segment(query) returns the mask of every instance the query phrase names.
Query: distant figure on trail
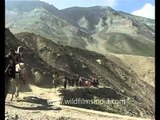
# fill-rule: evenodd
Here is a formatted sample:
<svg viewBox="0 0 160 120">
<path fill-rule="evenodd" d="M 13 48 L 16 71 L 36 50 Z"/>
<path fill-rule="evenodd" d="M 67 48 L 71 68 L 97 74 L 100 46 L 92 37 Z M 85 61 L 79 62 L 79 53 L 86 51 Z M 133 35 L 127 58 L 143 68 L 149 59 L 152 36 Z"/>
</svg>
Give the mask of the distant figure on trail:
<svg viewBox="0 0 160 120">
<path fill-rule="evenodd" d="M 97 77 L 92 77 L 92 84 L 93 86 L 98 88 L 99 82 Z"/>
<path fill-rule="evenodd" d="M 55 84 L 55 75 L 53 73 L 53 77 L 52 75 L 53 78 L 52 83 L 53 88 Z"/>
<path fill-rule="evenodd" d="M 63 81 L 64 88 L 66 89 L 67 83 L 67 78 L 68 77 L 64 76 Z"/>
<path fill-rule="evenodd" d="M 71 86 L 74 87 L 74 80 L 75 79 L 71 78 Z"/>
<path fill-rule="evenodd" d="M 97 87 L 98 89 L 99 81 L 97 77 L 95 79 L 95 87 Z"/>
<path fill-rule="evenodd" d="M 86 80 L 84 85 L 88 87 L 90 87 L 92 82 L 90 79 L 88 79 Z"/>
<path fill-rule="evenodd" d="M 82 77 L 79 77 L 79 81 L 78 82 L 79 86 L 82 86 Z"/>
<path fill-rule="evenodd" d="M 16 74 L 15 69 L 16 61 L 15 63 L 16 57 L 16 55 L 14 50 L 9 50 L 9 52 L 5 57 L 5 99 L 6 99 L 10 85 L 11 79 L 15 79 L 15 72 Z"/>
<path fill-rule="evenodd" d="M 77 74 L 76 79 L 75 83 L 76 87 L 78 87 L 79 76 Z"/>
<path fill-rule="evenodd" d="M 95 77 L 92 77 L 92 84 L 94 87 L 96 83 L 95 82 Z"/>
<path fill-rule="evenodd" d="M 68 85 L 71 86 L 72 84 L 72 82 L 70 78 L 68 76 Z"/>
<path fill-rule="evenodd" d="M 58 72 L 55 72 L 54 76 L 54 80 L 52 81 L 53 83 L 53 85 L 56 89 L 59 83 L 59 76 Z"/>
</svg>

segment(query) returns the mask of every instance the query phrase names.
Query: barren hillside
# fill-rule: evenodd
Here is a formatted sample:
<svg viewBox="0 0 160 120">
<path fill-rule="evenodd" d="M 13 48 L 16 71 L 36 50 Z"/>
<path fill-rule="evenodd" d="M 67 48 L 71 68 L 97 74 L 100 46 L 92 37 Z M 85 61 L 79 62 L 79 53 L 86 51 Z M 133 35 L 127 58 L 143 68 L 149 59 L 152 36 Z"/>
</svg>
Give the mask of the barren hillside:
<svg viewBox="0 0 160 120">
<path fill-rule="evenodd" d="M 128 64 L 141 78 L 143 80 L 154 86 L 155 86 L 155 59 L 152 57 L 137 56 L 135 55 L 127 55 L 113 54 L 113 55 L 118 57 Z"/>
<path fill-rule="evenodd" d="M 24 46 L 25 50 L 25 59 L 28 66 L 27 70 L 29 71 L 29 83 L 42 87 L 47 88 L 52 88 L 52 74 L 57 70 L 62 78 L 65 74 L 66 75 L 75 81 L 75 75 L 78 74 L 86 79 L 90 79 L 91 76 L 95 75 L 98 77 L 101 88 L 97 89 L 93 88 L 66 90 L 61 90 L 60 92 L 64 99 L 75 98 L 94 100 L 99 99 L 114 99 L 119 100 L 123 99 L 127 101 L 127 104 L 125 105 L 108 104 L 104 105 L 103 104 L 93 105 L 71 105 L 75 107 L 91 109 L 99 111 L 102 111 L 124 115 L 142 117 L 154 117 L 154 97 L 155 99 L 154 91 L 154 87 L 141 79 L 138 75 L 131 67 L 126 64 L 121 60 L 116 58 L 109 55 L 105 56 L 101 54 L 94 52 L 68 46 L 58 45 L 51 41 L 41 36 L 32 33 L 21 33 L 16 35 L 16 37 L 10 32 L 6 28 L 6 53 L 9 47 L 15 49 L 19 45 Z M 23 38 L 23 42 L 21 41 Z"/>
</svg>

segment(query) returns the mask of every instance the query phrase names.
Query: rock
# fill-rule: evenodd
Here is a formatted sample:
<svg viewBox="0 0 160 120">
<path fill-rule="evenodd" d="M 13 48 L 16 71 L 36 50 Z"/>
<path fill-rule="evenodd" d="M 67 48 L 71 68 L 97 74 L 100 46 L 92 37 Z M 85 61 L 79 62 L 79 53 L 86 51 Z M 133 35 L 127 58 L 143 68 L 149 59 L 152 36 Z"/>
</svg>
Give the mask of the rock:
<svg viewBox="0 0 160 120">
<path fill-rule="evenodd" d="M 121 90 L 122 93 L 124 93 L 124 90 Z"/>
<path fill-rule="evenodd" d="M 6 116 L 5 120 L 9 120 L 8 116 L 7 118 Z"/>
<path fill-rule="evenodd" d="M 101 60 L 99 59 L 95 60 L 100 64 L 101 64 Z"/>
<path fill-rule="evenodd" d="M 18 115 L 16 113 L 15 118 L 16 119 L 18 119 Z"/>
</svg>

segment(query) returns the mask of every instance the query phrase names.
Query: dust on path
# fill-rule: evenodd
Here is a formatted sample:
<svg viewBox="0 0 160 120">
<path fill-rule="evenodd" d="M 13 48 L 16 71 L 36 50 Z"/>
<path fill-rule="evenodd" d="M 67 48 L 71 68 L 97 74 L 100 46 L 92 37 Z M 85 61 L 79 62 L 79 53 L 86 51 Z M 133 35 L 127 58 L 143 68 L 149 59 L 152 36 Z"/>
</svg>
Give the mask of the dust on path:
<svg viewBox="0 0 160 120">
<path fill-rule="evenodd" d="M 55 88 L 50 89 L 46 88 L 41 88 L 31 85 L 30 86 L 30 90 L 31 88 L 32 92 L 24 92 L 20 93 L 20 99 L 27 96 L 37 96 L 46 99 L 50 99 L 56 101 L 55 103 L 54 101 L 54 105 L 61 108 L 63 110 L 35 110 L 21 109 L 13 107 L 7 104 L 11 104 L 13 105 L 22 107 L 26 105 L 27 105 L 27 103 L 21 102 L 17 102 L 16 100 L 11 102 L 10 100 L 11 96 L 11 94 L 8 94 L 6 101 L 5 109 L 6 113 L 6 120 L 8 119 L 9 120 L 155 120 L 153 119 L 145 119 L 132 117 L 115 114 L 104 112 L 80 108 L 67 106 L 61 105 L 60 104 L 59 100 L 61 100 L 61 98 L 59 95 L 58 89 L 53 89 Z M 30 104 L 33 106 L 34 104 L 35 103 Z M 16 117 L 18 118 L 15 118 Z"/>
</svg>

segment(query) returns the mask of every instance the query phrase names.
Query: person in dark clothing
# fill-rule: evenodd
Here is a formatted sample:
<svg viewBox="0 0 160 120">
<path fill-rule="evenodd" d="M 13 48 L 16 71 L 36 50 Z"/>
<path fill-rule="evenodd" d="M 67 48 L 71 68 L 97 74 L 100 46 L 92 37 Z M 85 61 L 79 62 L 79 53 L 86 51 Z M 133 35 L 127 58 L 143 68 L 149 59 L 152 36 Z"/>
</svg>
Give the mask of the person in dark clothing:
<svg viewBox="0 0 160 120">
<path fill-rule="evenodd" d="M 93 86 L 98 88 L 99 82 L 97 78 L 98 77 L 92 77 L 92 84 Z"/>
<path fill-rule="evenodd" d="M 83 78 L 79 77 L 79 81 L 78 82 L 79 86 L 82 86 L 82 79 Z"/>
<path fill-rule="evenodd" d="M 65 89 L 66 89 L 67 83 L 67 78 L 66 75 L 63 79 L 63 84 Z"/>
<path fill-rule="evenodd" d="M 72 84 L 72 82 L 70 78 L 68 76 L 68 85 L 71 86 Z"/>
<path fill-rule="evenodd" d="M 97 76 L 95 79 L 95 85 L 98 89 L 99 82 Z"/>
<path fill-rule="evenodd" d="M 71 78 L 71 86 L 74 87 L 74 80 L 75 79 Z"/>
<path fill-rule="evenodd" d="M 14 50 L 10 50 L 8 55 L 5 56 L 5 67 L 6 67 L 5 71 L 5 75 L 7 75 L 11 77 L 11 78 L 15 78 L 15 73 L 17 72 L 15 72 L 16 58 L 16 54 Z"/>
<path fill-rule="evenodd" d="M 94 77 L 92 77 L 91 82 L 94 87 L 95 85 L 95 81 Z"/>
<path fill-rule="evenodd" d="M 16 75 L 15 69 L 16 61 L 15 63 L 16 59 L 16 55 L 14 50 L 10 50 L 9 52 L 10 53 L 6 55 L 5 58 L 5 99 L 6 99 L 8 92 L 10 84 L 10 80 L 13 79 L 15 79 L 15 73 Z"/>
<path fill-rule="evenodd" d="M 79 76 L 77 75 L 75 83 L 76 86 L 78 87 Z"/>
<path fill-rule="evenodd" d="M 57 72 L 55 72 L 53 78 L 54 76 L 53 85 L 56 89 L 57 88 L 59 84 L 59 78 L 60 80 L 59 73 Z"/>
</svg>

